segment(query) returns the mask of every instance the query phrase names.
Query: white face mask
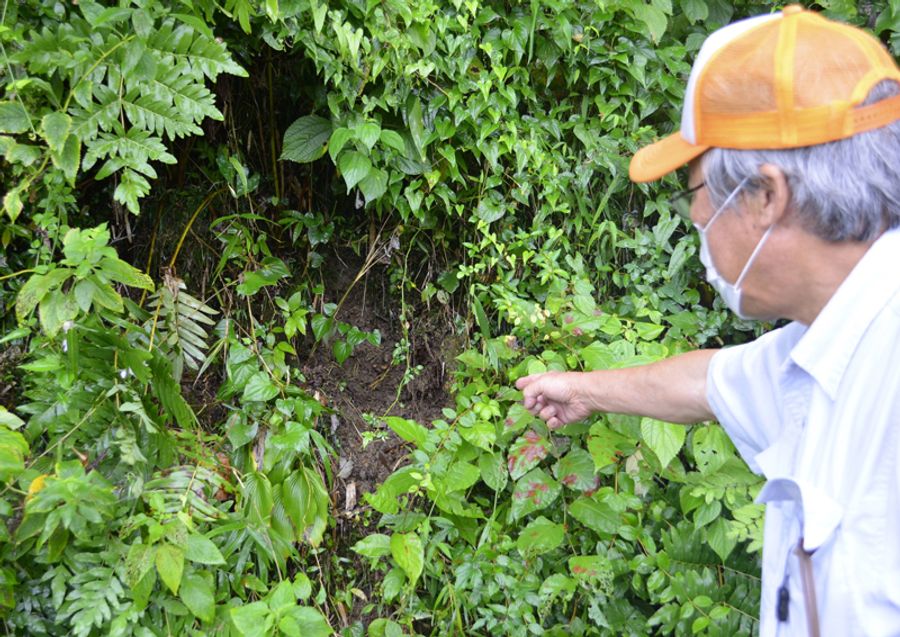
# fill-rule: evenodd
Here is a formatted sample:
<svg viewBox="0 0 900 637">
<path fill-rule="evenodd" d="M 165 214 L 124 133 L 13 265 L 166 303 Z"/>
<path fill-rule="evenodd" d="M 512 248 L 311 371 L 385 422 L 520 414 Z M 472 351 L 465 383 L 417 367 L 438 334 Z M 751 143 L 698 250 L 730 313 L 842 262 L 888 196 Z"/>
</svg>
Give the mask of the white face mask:
<svg viewBox="0 0 900 637">
<path fill-rule="evenodd" d="M 701 242 L 700 255 L 701 262 L 706 268 L 706 279 L 717 291 L 722 297 L 728 307 L 738 316 L 743 319 L 749 319 L 750 317 L 742 313 L 741 309 L 742 293 L 741 286 L 755 259 L 775 225 L 774 223 L 767 229 L 753 251 L 735 283 L 730 283 L 724 279 L 714 266 L 707 239 L 707 232 L 713 223 L 725 209 L 748 180 L 746 177 L 726 199 L 709 220 L 704 227 L 694 224 L 699 233 Z"/>
</svg>

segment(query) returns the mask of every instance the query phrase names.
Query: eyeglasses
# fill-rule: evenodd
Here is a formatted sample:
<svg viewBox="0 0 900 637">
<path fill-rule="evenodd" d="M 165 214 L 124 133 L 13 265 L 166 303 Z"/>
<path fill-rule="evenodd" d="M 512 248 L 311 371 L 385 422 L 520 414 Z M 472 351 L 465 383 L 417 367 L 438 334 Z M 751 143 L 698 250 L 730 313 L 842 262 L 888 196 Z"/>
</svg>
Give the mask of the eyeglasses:
<svg viewBox="0 0 900 637">
<path fill-rule="evenodd" d="M 705 186 L 705 182 L 701 182 L 700 184 L 685 190 L 678 192 L 668 199 L 668 203 L 671 209 L 677 214 L 690 222 L 690 207 L 691 201 L 690 197 L 697 191 Z"/>
</svg>

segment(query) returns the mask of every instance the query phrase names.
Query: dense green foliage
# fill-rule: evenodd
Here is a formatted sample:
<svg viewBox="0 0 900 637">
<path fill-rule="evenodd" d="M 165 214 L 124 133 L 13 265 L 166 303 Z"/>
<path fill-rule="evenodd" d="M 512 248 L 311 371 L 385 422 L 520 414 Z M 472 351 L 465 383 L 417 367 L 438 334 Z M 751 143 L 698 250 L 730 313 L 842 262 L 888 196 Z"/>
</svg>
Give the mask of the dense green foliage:
<svg viewBox="0 0 900 637">
<path fill-rule="evenodd" d="M 627 180 L 627 163 L 634 149 L 674 127 L 690 62 L 709 30 L 773 5 L 719 0 L 548 0 L 509 4 L 492 0 L 184 0 L 177 4 L 148 0 L 25 0 L 2 5 L 0 133 L 4 198 L 0 226 L 0 352 L 16 356 L 16 368 L 0 367 L 0 439 L 0 614 L 7 634 L 54 635 L 546 635 L 750 634 L 756 625 L 761 509 L 752 503 L 759 486 L 717 424 L 687 428 L 645 419 L 605 416 L 551 433 L 520 406 L 512 384 L 519 375 L 545 369 L 597 369 L 640 364 L 696 347 L 752 338 L 752 326 L 730 318 L 700 277 L 691 230 L 665 203 L 677 180 L 637 188 Z M 458 325 L 471 346 L 456 358 L 451 401 L 440 420 L 424 424 L 385 413 L 380 420 L 409 446 L 408 462 L 365 498 L 371 529 L 358 528 L 351 553 L 329 529 L 337 514 L 331 491 L 335 457 L 325 424 L 328 408 L 307 386 L 297 361 L 321 345 L 342 365 L 363 341 L 378 346 L 381 336 L 338 318 L 343 302 L 324 303 L 322 256 L 333 246 L 353 246 L 368 268 L 387 261 L 406 339 L 392 359 L 411 376 L 408 329 L 413 309 L 461 308 Z M 872 29 L 900 52 L 900 4 L 833 0 L 815 6 Z M 117 248 L 151 209 L 156 215 L 145 263 Z M 320 179 L 316 196 L 299 203 L 285 175 L 310 165 Z M 215 372 L 218 413 L 201 415 L 187 393 Z M 232 96 L 243 81 L 259 94 L 258 127 Z M 164 258 L 154 254 L 154 242 L 168 230 L 175 238 Z M 205 224 L 216 246 L 193 235 L 194 222 Z"/>
</svg>

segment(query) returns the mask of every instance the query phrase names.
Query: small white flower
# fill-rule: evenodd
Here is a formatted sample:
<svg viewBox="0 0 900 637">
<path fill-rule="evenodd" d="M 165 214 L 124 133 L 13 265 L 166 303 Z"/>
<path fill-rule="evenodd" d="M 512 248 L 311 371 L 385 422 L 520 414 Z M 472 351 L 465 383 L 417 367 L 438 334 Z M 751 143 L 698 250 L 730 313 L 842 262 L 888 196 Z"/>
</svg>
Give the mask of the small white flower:
<svg viewBox="0 0 900 637">
<path fill-rule="evenodd" d="M 123 380 L 127 378 L 129 369 L 122 369 L 120 370 L 119 371 L 119 377 Z"/>
<path fill-rule="evenodd" d="M 62 325 L 62 329 L 64 333 L 66 333 L 74 326 L 74 322 L 70 320 L 66 320 Z"/>
</svg>

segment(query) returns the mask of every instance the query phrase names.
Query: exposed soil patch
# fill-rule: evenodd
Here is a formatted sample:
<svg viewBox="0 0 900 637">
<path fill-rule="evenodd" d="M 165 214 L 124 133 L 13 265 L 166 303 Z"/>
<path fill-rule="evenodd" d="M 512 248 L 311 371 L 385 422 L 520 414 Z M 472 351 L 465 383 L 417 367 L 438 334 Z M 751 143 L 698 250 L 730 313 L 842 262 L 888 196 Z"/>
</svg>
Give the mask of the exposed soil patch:
<svg viewBox="0 0 900 637">
<path fill-rule="evenodd" d="M 403 382 L 407 369 L 406 357 L 393 358 L 395 347 L 403 339 L 402 312 L 399 302 L 388 290 L 386 266 L 374 266 L 351 290 L 336 318 L 363 330 L 381 332 L 381 345 L 376 347 L 364 342 L 343 365 L 336 364 L 329 345 L 319 346 L 302 368 L 311 389 L 317 391 L 334 411 L 330 424 L 330 436 L 339 455 L 340 482 L 345 491 L 352 483 L 360 502 L 364 493 L 371 491 L 399 466 L 407 452 L 403 442 L 377 422 L 385 416 L 398 416 L 415 420 L 426 425 L 441 415 L 441 409 L 450 404 L 447 386 L 446 364 L 456 353 L 446 345 L 452 341 L 452 322 L 440 310 L 427 313 L 421 308 L 408 308 L 409 368 L 422 368 L 407 384 Z M 337 302 L 352 283 L 363 262 L 353 254 L 330 259 L 327 268 L 331 278 L 326 284 L 327 300 Z M 374 435 L 365 447 L 365 432 L 374 431 Z"/>
</svg>

